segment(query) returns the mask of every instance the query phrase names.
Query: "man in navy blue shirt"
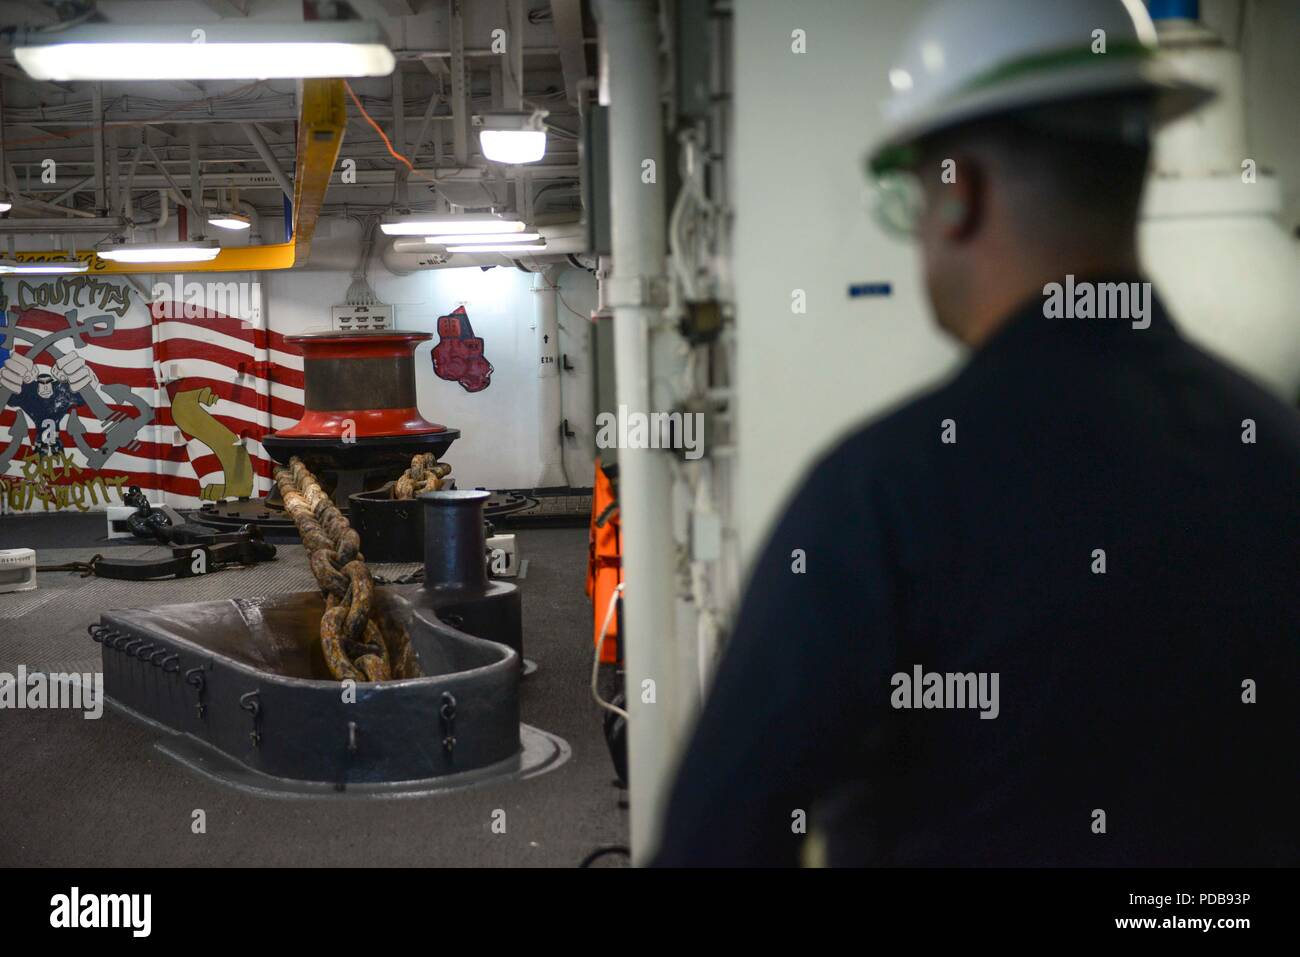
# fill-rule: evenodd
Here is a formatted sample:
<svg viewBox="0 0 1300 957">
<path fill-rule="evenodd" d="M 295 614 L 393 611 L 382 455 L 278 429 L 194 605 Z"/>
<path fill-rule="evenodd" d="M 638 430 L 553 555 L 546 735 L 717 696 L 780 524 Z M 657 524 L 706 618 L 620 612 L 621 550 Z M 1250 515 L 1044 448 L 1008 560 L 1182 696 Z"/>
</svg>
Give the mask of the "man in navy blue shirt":
<svg viewBox="0 0 1300 957">
<path fill-rule="evenodd" d="M 968 363 L 949 383 L 841 441 L 807 476 L 758 559 L 734 630 L 671 792 L 657 865 L 1251 865 L 1300 863 L 1300 648 L 1300 415 L 1183 338 L 1138 265 L 1136 227 L 1152 127 L 1203 102 L 1207 91 L 1159 74 L 1145 49 L 1140 7 L 1098 1 L 1051 6 L 1061 38 L 1029 30 L 1057 56 L 1010 48 L 994 67 L 936 93 L 905 54 L 897 87 L 922 98 L 897 110 L 871 168 L 882 181 L 886 217 L 913 230 L 923 254 L 928 293 L 939 324 L 973 350 Z M 1058 53 L 1107 16 L 1113 50 L 1129 21 L 1132 62 L 1098 64 Z M 959 22 L 921 32 L 933 48 L 968 32 Z M 1013 85 L 997 97 L 990 75 Z"/>
</svg>

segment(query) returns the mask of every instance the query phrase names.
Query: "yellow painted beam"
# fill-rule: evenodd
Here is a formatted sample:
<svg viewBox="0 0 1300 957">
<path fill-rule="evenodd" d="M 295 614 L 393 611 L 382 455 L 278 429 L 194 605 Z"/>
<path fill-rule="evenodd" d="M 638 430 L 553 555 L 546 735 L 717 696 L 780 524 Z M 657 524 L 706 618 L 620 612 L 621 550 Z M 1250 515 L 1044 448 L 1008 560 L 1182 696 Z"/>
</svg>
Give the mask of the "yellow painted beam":
<svg viewBox="0 0 1300 957">
<path fill-rule="evenodd" d="M 88 275 L 121 275 L 175 272 L 191 273 L 261 271 L 287 269 L 306 259 L 342 143 L 346 125 L 345 87 L 342 80 L 332 79 L 303 80 L 297 146 L 296 170 L 294 184 L 294 227 L 292 240 L 285 243 L 225 248 L 210 262 L 167 264 L 126 264 L 101 259 L 91 250 L 77 252 L 77 258 L 89 264 Z M 66 250 L 15 252 L 14 258 L 21 262 L 44 262 L 67 259 Z"/>
<path fill-rule="evenodd" d="M 306 262 L 311 242 L 343 139 L 347 120 L 344 81 L 337 79 L 310 79 L 302 81 L 294 190 L 294 224 L 293 241 L 297 247 L 298 262 Z"/>
</svg>

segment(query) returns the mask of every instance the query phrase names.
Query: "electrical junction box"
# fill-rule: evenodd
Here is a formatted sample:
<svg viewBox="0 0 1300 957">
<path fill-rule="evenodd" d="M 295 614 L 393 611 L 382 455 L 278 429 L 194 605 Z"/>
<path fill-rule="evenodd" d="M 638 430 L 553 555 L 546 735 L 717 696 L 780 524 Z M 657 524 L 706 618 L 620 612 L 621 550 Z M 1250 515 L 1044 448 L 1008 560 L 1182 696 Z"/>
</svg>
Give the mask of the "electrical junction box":
<svg viewBox="0 0 1300 957">
<path fill-rule="evenodd" d="M 486 541 L 488 552 L 488 572 L 493 577 L 518 577 L 518 557 L 515 534 L 502 534 L 489 537 Z"/>
<path fill-rule="evenodd" d="M 393 328 L 392 321 L 393 306 L 387 304 L 349 305 L 334 305 L 331 310 L 332 328 L 339 331 L 354 331 L 387 330 Z"/>
<path fill-rule="evenodd" d="M 33 590 L 37 588 L 35 550 L 28 548 L 0 549 L 0 593 L 20 592 Z"/>
</svg>

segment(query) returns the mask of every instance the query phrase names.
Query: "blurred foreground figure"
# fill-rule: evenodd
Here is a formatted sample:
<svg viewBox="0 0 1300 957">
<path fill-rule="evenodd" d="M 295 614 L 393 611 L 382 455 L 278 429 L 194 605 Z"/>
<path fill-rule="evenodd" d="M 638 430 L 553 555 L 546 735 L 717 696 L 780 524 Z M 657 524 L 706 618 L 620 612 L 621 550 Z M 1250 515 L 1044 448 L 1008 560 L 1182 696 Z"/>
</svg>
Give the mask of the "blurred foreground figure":
<svg viewBox="0 0 1300 957">
<path fill-rule="evenodd" d="M 1006 0 L 942 3 L 923 19 L 893 70 L 887 134 L 869 158 L 882 221 L 917 238 L 936 321 L 973 350 L 968 364 L 950 383 L 847 438 L 809 474 L 760 556 L 733 635 L 672 790 L 658 865 L 1256 865 L 1300 862 L 1300 718 L 1300 416 L 1182 338 L 1139 268 L 1135 234 L 1151 136 L 1160 123 L 1195 109 L 1213 94 L 1165 73 L 1142 5 L 1112 0 L 1027 4 Z"/>
</svg>

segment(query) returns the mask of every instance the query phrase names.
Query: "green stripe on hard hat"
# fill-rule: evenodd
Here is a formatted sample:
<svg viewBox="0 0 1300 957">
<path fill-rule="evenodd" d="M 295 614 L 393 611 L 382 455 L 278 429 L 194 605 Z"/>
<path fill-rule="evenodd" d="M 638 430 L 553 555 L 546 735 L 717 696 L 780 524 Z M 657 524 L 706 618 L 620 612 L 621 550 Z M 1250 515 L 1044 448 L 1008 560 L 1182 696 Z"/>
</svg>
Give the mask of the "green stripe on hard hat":
<svg viewBox="0 0 1300 957">
<path fill-rule="evenodd" d="M 1090 63 L 1101 64 L 1112 58 L 1147 58 L 1155 53 L 1154 48 L 1138 43 L 1120 43 L 1103 53 L 1096 53 L 1090 48 L 1075 48 L 1031 56 L 1001 64 L 963 86 L 958 94 L 979 90 L 1012 78 Z"/>
<path fill-rule="evenodd" d="M 1155 48 L 1139 43 L 1118 43 L 1104 53 L 1096 53 L 1089 47 L 1060 50 L 1021 58 L 1000 64 L 965 84 L 949 97 L 957 100 L 966 95 L 995 87 L 1001 83 L 1037 74 L 1042 75 L 1087 64 L 1104 65 L 1113 59 L 1130 60 L 1148 59 L 1156 53 Z M 917 139 L 956 125 L 990 116 L 1013 112 L 1032 104 L 993 108 L 987 113 L 959 117 L 926 130 L 912 141 L 884 146 L 870 158 L 868 165 L 870 172 L 877 176 L 913 165 L 918 160 Z M 1069 99 L 1085 98 L 1088 93 L 1076 92 Z"/>
</svg>

